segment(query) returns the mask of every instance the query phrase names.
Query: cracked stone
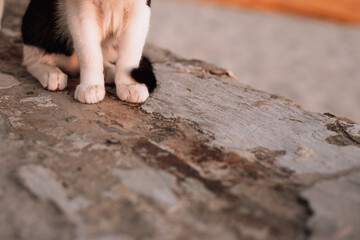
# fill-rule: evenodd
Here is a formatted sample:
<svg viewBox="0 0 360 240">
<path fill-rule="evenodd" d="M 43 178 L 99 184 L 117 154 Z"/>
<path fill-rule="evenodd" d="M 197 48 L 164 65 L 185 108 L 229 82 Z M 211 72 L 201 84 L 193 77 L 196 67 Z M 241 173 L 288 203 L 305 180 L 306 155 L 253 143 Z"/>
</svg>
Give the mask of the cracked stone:
<svg viewBox="0 0 360 240">
<path fill-rule="evenodd" d="M 359 189 L 360 183 L 360 172 L 355 172 L 348 175 L 329 180 L 322 181 L 316 184 L 302 193 L 302 196 L 309 201 L 313 212 L 313 217 L 310 219 L 309 224 L 313 232 L 312 233 L 311 239 L 331 239 L 356 240 L 360 235 L 360 193 Z"/>
<path fill-rule="evenodd" d="M 4 89 L 9 88 L 20 85 L 20 82 L 14 77 L 10 75 L 6 74 L 0 73 L 0 89 Z"/>
<path fill-rule="evenodd" d="M 51 107 L 55 107 L 57 106 L 52 100 L 50 96 L 46 94 L 40 94 L 39 96 L 35 97 L 25 98 L 20 100 L 21 103 L 26 103 L 30 102 L 34 104 L 39 107 L 46 108 Z"/>
<path fill-rule="evenodd" d="M 145 167 L 143 168 L 124 170 L 120 170 L 118 169 L 113 171 L 114 175 L 120 178 L 122 184 L 135 192 L 143 195 L 149 197 L 165 207 L 169 207 L 175 205 L 178 201 L 177 197 L 173 191 L 176 189 L 175 179 L 170 175 L 164 171 L 154 170 Z"/>
<path fill-rule="evenodd" d="M 74 122 L 78 121 L 78 118 L 74 116 L 73 116 L 66 118 L 66 121 L 69 122 Z"/>
<path fill-rule="evenodd" d="M 89 205 L 88 201 L 82 198 L 77 198 L 70 201 L 67 196 L 66 192 L 63 186 L 60 182 L 56 180 L 56 177 L 55 173 L 41 166 L 35 165 L 25 165 L 20 168 L 18 173 L 19 177 L 23 184 L 25 186 L 36 196 L 41 199 L 43 199 L 51 201 L 58 205 L 58 206 L 62 211 L 70 216 L 74 215 L 78 211 L 83 208 L 87 207 Z"/>
<path fill-rule="evenodd" d="M 287 153 L 277 157 L 275 162 L 279 165 L 300 174 L 325 173 L 329 174 L 359 166 L 356 156 L 360 156 L 360 150 L 354 149 L 350 150 L 331 147 L 324 140 L 330 135 L 329 130 L 317 122 L 324 122 L 331 121 L 328 117 L 321 114 L 307 112 L 285 98 L 279 97 L 275 99 L 269 94 L 251 89 L 228 77 L 224 76 L 215 79 L 210 73 L 204 78 L 200 79 L 195 75 L 190 76 L 186 71 L 181 72 L 178 62 L 176 66 L 167 64 L 155 64 L 158 78 L 162 82 L 161 86 L 141 108 L 150 113 L 158 113 L 169 118 L 184 118 L 196 122 L 204 131 L 214 133 L 213 144 L 232 149 L 253 149 L 260 146 L 273 151 L 283 150 Z M 312 154 L 308 154 L 307 161 L 298 161 L 298 146 L 311 146 Z M 340 164 L 337 158 L 339 154 L 344 156 Z M 185 70 L 188 63 L 184 61 L 182 65 Z M 170 81 L 166 81 L 168 74 L 172 76 Z M 263 102 L 259 107 L 258 102 Z M 206 91 L 202 88 L 206 85 Z M 290 132 L 296 134 L 285 134 Z M 288 122 L 283 119 L 290 119 Z M 202 66 L 198 63 L 197 67 Z M 324 165 L 325 160 L 328 164 Z"/>
<path fill-rule="evenodd" d="M 328 124 L 327 125 L 328 130 L 338 133 L 337 135 L 333 135 L 326 138 L 326 140 L 328 143 L 340 146 L 351 146 L 351 145 L 355 146 L 360 147 L 360 134 L 359 126 L 336 118 L 335 122 Z"/>
<path fill-rule="evenodd" d="M 100 117 L 106 116 L 105 115 L 105 113 L 103 112 L 96 112 L 96 114 Z"/>
</svg>

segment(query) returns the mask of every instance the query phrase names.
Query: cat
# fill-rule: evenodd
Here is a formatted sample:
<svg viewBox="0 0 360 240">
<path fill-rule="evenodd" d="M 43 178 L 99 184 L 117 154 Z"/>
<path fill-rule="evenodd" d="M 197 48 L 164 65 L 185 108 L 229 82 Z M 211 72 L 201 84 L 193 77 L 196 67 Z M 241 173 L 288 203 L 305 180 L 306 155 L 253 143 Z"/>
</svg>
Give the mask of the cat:
<svg viewBox="0 0 360 240">
<path fill-rule="evenodd" d="M 144 103 L 156 86 L 156 79 L 150 61 L 142 55 L 143 49 L 148 31 L 151 11 L 151 0 L 31 0 L 23 18 L 22 27 L 22 35 L 24 43 L 23 55 L 23 64 L 27 69 L 41 84 L 45 88 L 51 91 L 63 90 L 67 87 L 68 76 L 75 76 L 80 74 L 80 83 L 76 88 L 74 96 L 80 102 L 89 104 L 101 102 L 105 96 L 105 84 L 116 84 L 116 95 L 122 100 L 133 103 Z"/>
</svg>

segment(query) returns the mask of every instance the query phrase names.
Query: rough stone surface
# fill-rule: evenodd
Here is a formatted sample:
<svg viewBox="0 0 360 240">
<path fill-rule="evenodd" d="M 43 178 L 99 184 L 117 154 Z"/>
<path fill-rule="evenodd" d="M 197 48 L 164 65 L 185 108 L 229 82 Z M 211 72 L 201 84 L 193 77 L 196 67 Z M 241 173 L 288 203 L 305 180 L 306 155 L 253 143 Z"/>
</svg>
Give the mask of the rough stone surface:
<svg viewBox="0 0 360 240">
<path fill-rule="evenodd" d="M 237 83 L 224 69 L 198 61 L 183 60 L 167 51 L 148 45 L 145 52 L 154 63 L 160 86 L 144 105 L 133 105 L 119 101 L 112 86 L 107 86 L 107 96 L 102 103 L 91 105 L 81 104 L 72 98 L 79 79 L 70 79 L 68 88 L 62 92 L 47 92 L 21 65 L 21 41 L 18 36 L 0 33 L 0 72 L 14 77 L 21 84 L 0 90 L 0 240 L 7 240 L 83 240 L 194 239 L 219 240 L 248 239 L 252 240 L 325 239 L 359 239 L 359 175 L 360 171 L 359 126 L 347 119 L 306 112 L 287 99 L 255 90 Z M 4 21 L 4 28 L 17 32 L 26 1 L 9 0 Z"/>
<path fill-rule="evenodd" d="M 172 176 L 165 172 L 160 170 L 155 170 L 145 167 L 147 168 L 140 168 L 129 170 L 114 170 L 113 174 L 121 179 L 121 184 L 135 192 L 153 199 L 153 200 L 166 207 L 172 206 L 176 204 L 178 200 L 174 192 L 176 188 L 175 180 Z M 167 156 L 167 153 L 160 153 L 159 156 Z"/>
<path fill-rule="evenodd" d="M 360 70 L 359 66 L 360 58 L 360 27 L 346 25 L 286 14 L 272 13 L 239 8 L 232 8 L 226 7 L 222 4 L 213 4 L 201 2 L 194 0 L 157 0 L 152 3 L 152 23 L 148 40 L 158 46 L 168 49 L 187 58 L 194 58 L 208 61 L 231 70 L 241 82 L 258 89 L 277 94 L 290 98 L 308 110 L 322 112 L 329 112 L 349 118 L 360 123 Z"/>
<path fill-rule="evenodd" d="M 0 73 L 0 89 L 4 89 L 12 87 L 20 84 L 20 83 L 17 79 L 10 75 Z"/>
<path fill-rule="evenodd" d="M 213 144 L 231 149 L 242 150 L 254 149 L 260 146 L 272 150 L 280 150 L 286 152 L 276 160 L 280 165 L 288 168 L 298 173 L 331 173 L 359 166 L 360 148 L 352 147 L 350 151 L 345 147 L 333 147 L 323 140 L 333 135 L 330 129 L 324 128 L 324 124 L 332 124 L 334 120 L 323 115 L 307 112 L 291 102 L 270 94 L 257 91 L 240 84 L 228 77 L 219 77 L 211 74 L 207 74 L 206 67 L 195 61 L 182 61 L 155 65 L 159 79 L 164 79 L 157 91 L 149 101 L 141 107 L 148 112 L 156 112 L 168 118 L 185 118 L 195 122 L 204 130 L 214 134 Z M 353 139 L 360 138 L 359 131 L 354 131 Z M 347 122 L 337 122 L 341 126 L 348 126 Z M 342 156 L 342 162 L 338 161 L 339 156 Z M 193 77 L 189 78 L 189 73 L 193 73 Z"/>
<path fill-rule="evenodd" d="M 310 207 L 316 210 L 314 215 L 309 222 L 309 226 L 313 227 L 313 239 L 357 239 L 360 235 L 360 220 L 359 216 L 360 210 L 360 173 L 357 172 L 333 179 L 321 181 L 317 183 L 311 188 L 303 192 L 302 196 L 308 199 L 312 199 Z M 336 221 L 329 220 L 331 219 L 336 219 Z"/>
</svg>

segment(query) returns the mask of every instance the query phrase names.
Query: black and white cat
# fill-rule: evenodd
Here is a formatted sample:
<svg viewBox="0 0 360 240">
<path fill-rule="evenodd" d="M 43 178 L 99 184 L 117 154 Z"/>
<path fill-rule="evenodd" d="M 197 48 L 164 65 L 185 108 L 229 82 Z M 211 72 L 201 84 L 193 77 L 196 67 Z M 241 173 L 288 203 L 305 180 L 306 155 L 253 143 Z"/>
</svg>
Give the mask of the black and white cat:
<svg viewBox="0 0 360 240">
<path fill-rule="evenodd" d="M 62 90 L 67 86 L 68 75 L 76 75 L 80 72 L 80 83 L 75 90 L 75 98 L 83 103 L 96 103 L 102 101 L 105 95 L 105 84 L 115 83 L 117 95 L 121 100 L 134 103 L 144 102 L 156 85 L 156 81 L 151 64 L 146 58 L 142 58 L 142 53 L 149 26 L 151 0 L 31 0 L 27 10 L 23 18 L 22 33 L 24 44 L 24 56 L 23 63 L 31 74 L 40 81 L 43 87 L 51 91 Z"/>
</svg>

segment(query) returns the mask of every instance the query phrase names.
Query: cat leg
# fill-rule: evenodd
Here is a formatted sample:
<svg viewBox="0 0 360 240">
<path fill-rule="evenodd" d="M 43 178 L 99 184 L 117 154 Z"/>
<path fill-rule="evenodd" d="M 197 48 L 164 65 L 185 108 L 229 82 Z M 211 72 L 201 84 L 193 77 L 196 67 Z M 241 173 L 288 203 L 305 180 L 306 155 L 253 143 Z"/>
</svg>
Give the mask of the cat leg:
<svg viewBox="0 0 360 240">
<path fill-rule="evenodd" d="M 51 91 L 63 90 L 67 87 L 68 76 L 64 73 L 56 66 L 56 62 L 58 58 L 56 54 L 46 54 L 38 48 L 32 46 L 26 45 L 24 47 L 24 58 L 23 65 L 26 66 L 28 71 L 32 75 L 40 82 L 43 87 Z"/>
<path fill-rule="evenodd" d="M 80 83 L 77 87 L 75 93 L 75 98 L 83 103 L 96 103 L 102 101 L 105 96 L 103 56 L 101 46 L 101 33 L 97 21 L 97 17 L 96 9 L 93 4 L 86 4 L 80 5 L 79 1 L 66 0 L 67 21 L 74 44 L 74 48 L 79 60 L 80 66 Z"/>
<path fill-rule="evenodd" d="M 139 65 L 149 26 L 150 14 L 150 7 L 137 1 L 131 14 L 128 19 L 128 22 L 120 37 L 119 46 L 119 55 L 116 64 L 117 67 L 115 81 L 117 91 L 117 95 L 121 100 L 134 103 L 138 103 L 145 102 L 149 95 L 149 92 L 145 84 L 141 84 L 135 81 L 130 75 L 132 70 L 139 67 Z"/>
</svg>

